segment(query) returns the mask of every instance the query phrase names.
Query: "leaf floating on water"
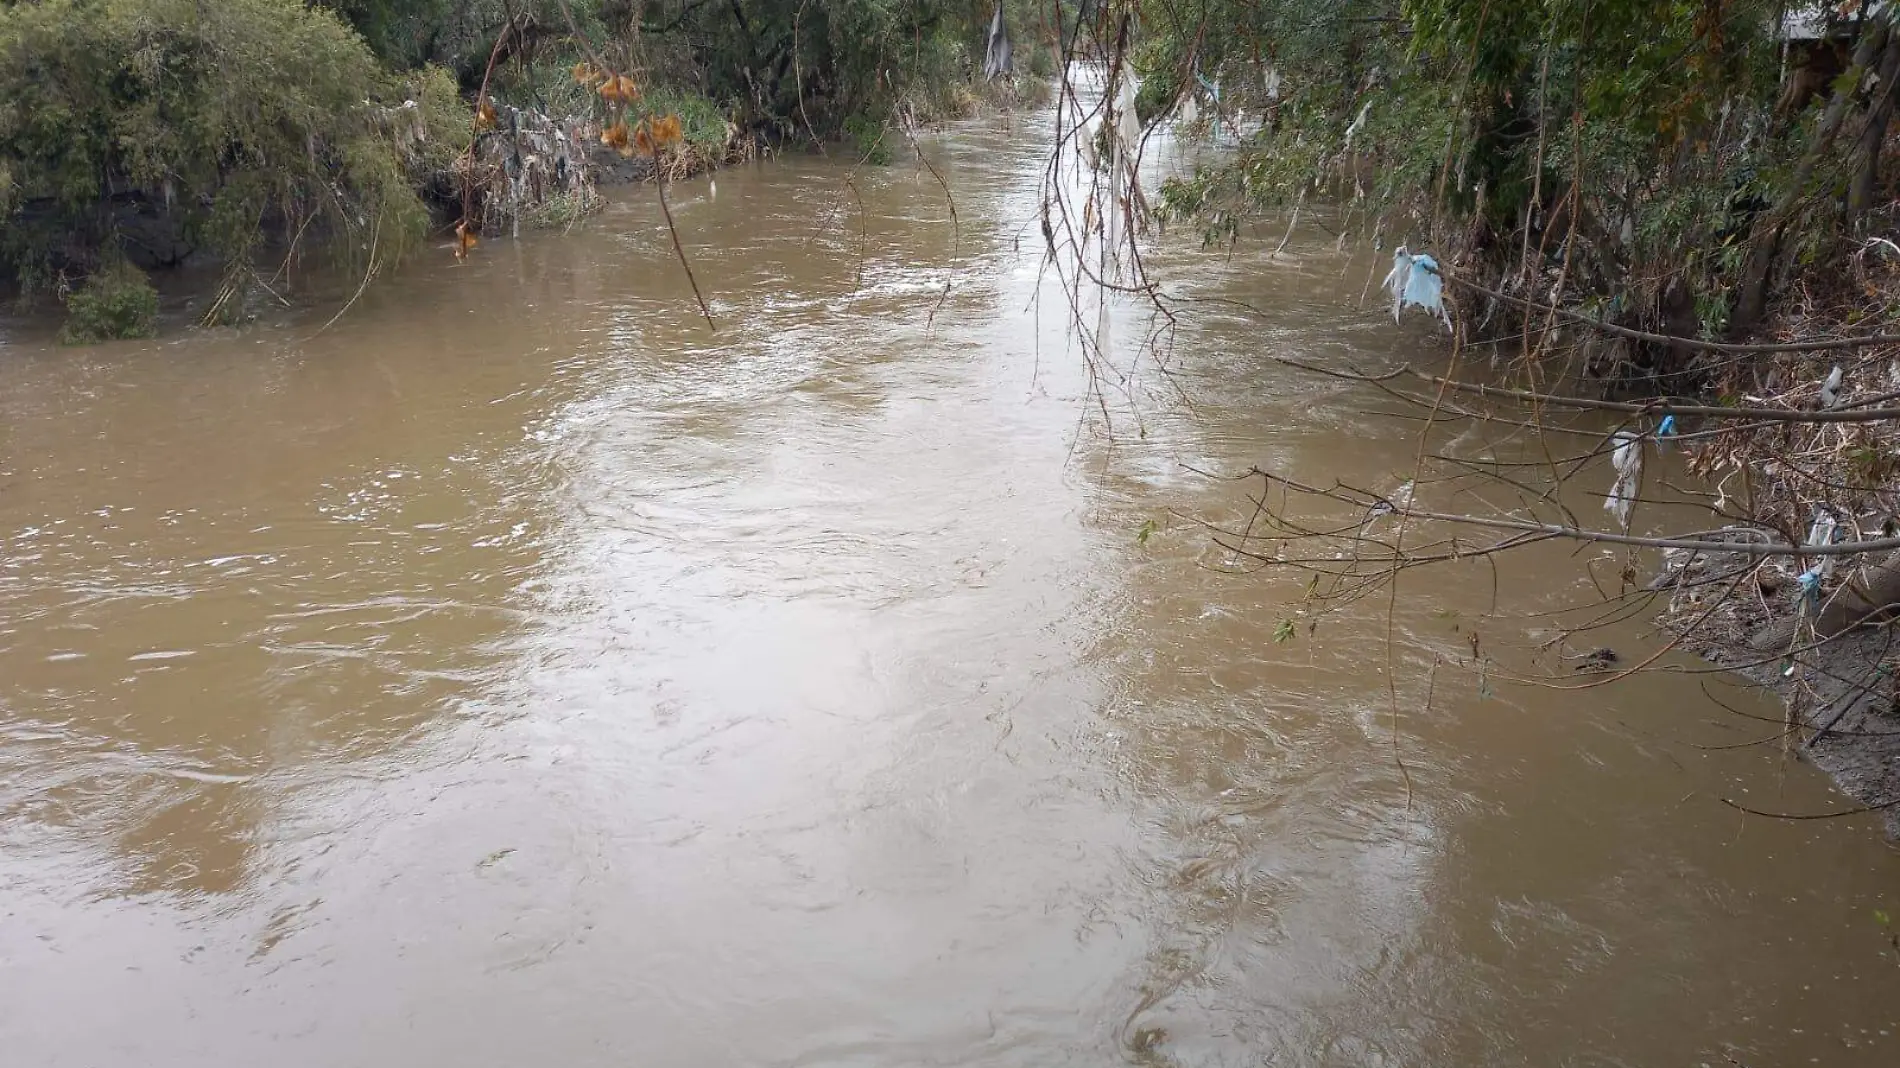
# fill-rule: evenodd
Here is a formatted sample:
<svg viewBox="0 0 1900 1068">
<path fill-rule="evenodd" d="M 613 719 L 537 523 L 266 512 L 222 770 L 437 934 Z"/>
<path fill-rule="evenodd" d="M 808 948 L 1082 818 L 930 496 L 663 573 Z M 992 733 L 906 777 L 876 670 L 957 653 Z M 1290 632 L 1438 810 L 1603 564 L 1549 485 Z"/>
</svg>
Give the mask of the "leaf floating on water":
<svg viewBox="0 0 1900 1068">
<path fill-rule="evenodd" d="M 1274 643 L 1284 643 L 1292 640 L 1296 634 L 1296 628 L 1292 619 L 1285 619 L 1280 622 L 1274 631 L 1273 638 Z"/>
<path fill-rule="evenodd" d="M 1138 545 L 1145 546 L 1149 540 L 1156 532 L 1158 528 L 1154 520 L 1150 519 L 1144 522 L 1138 532 L 1136 538 Z"/>
</svg>

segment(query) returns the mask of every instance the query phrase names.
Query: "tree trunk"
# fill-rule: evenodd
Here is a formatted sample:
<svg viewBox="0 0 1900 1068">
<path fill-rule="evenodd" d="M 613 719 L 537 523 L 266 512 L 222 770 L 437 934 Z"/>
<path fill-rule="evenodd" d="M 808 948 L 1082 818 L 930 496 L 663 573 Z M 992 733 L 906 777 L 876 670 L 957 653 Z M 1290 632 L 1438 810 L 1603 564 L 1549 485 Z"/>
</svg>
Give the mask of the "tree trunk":
<svg viewBox="0 0 1900 1068">
<path fill-rule="evenodd" d="M 1879 80 L 1859 146 L 1860 166 L 1850 185 L 1847 202 L 1847 221 L 1850 227 L 1858 227 L 1865 213 L 1871 209 L 1878 186 L 1879 164 L 1900 89 L 1900 34 L 1889 33 L 1889 39 L 1881 55 L 1878 71 Z"/>
<path fill-rule="evenodd" d="M 1891 28 L 1891 16 L 1884 11 L 1871 17 L 1856 50 L 1850 68 L 1838 83 L 1816 130 L 1809 151 L 1803 156 L 1785 192 L 1758 226 L 1756 241 L 1742 273 L 1740 289 L 1731 319 L 1731 328 L 1739 333 L 1758 324 L 1765 310 L 1768 286 L 1780 255 L 1783 231 L 1806 196 L 1815 171 L 1830 150 L 1843 125 L 1853 99 L 1868 72 L 1887 45 Z"/>
</svg>

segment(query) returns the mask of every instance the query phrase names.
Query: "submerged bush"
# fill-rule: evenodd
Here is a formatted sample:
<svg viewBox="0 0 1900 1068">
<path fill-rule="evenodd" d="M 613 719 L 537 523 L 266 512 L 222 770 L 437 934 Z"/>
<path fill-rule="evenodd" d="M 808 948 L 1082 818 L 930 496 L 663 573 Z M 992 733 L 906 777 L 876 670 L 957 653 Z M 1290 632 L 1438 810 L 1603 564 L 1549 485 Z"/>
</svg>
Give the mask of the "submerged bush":
<svg viewBox="0 0 1900 1068">
<path fill-rule="evenodd" d="M 92 276 L 67 298 L 68 320 L 57 336 L 61 344 L 84 344 L 108 340 L 153 337 L 156 333 L 157 295 L 144 273 L 120 258 L 113 261 Z"/>
<path fill-rule="evenodd" d="M 679 116 L 683 146 L 705 160 L 717 162 L 723 159 L 736 134 L 736 128 L 728 119 L 725 110 L 705 96 L 691 92 L 659 87 L 648 92 L 644 99 L 645 109 L 654 114 Z"/>
<path fill-rule="evenodd" d="M 414 169 L 444 166 L 456 148 L 441 143 L 455 128 L 453 84 L 427 72 L 407 85 L 386 74 L 362 39 L 333 15 L 291 0 L 46 0 L 0 7 L 0 192 L 0 271 L 23 283 L 94 269 L 123 256 L 148 266 L 169 265 L 201 251 L 232 265 L 247 263 L 268 234 L 324 236 L 327 246 L 356 263 L 393 257 L 420 238 L 427 224 Z"/>
<path fill-rule="evenodd" d="M 889 133 L 888 124 L 860 115 L 853 115 L 846 118 L 842 125 L 843 133 L 861 159 L 873 165 L 888 165 L 892 160 L 892 152 L 887 143 Z"/>
</svg>

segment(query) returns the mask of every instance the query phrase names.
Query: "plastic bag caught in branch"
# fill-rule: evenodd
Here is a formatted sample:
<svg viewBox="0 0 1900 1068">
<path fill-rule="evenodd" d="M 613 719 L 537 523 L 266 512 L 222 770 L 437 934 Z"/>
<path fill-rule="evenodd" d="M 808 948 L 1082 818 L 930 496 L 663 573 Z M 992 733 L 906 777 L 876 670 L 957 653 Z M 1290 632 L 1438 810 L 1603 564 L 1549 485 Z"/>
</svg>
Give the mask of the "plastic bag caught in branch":
<svg viewBox="0 0 1900 1068">
<path fill-rule="evenodd" d="M 997 0 L 987 39 L 984 63 L 984 75 L 986 79 L 992 81 L 1012 74 L 1013 47 L 1009 38 L 1002 1 Z"/>
<path fill-rule="evenodd" d="M 1839 402 L 1839 395 L 1844 382 L 1844 370 L 1837 365 L 1832 367 L 1829 374 L 1824 381 L 1819 392 L 1819 399 L 1820 407 L 1825 410 L 1834 408 Z"/>
<path fill-rule="evenodd" d="M 1394 321 L 1398 322 L 1403 309 L 1408 306 L 1420 307 L 1440 319 L 1449 330 L 1451 326 L 1449 314 L 1443 302 L 1443 281 L 1434 258 L 1426 254 L 1411 255 L 1404 245 L 1395 250 L 1392 268 L 1382 285 L 1391 296 Z"/>
<path fill-rule="evenodd" d="M 1835 543 L 1839 522 L 1832 511 L 1823 506 L 1817 508 L 1805 543 L 1807 547 L 1824 547 Z M 1807 570 L 1796 577 L 1804 594 L 1810 597 L 1818 595 L 1821 583 L 1832 575 L 1837 557 L 1830 555 L 1821 557 Z"/>
<path fill-rule="evenodd" d="M 1117 145 L 1123 160 L 1132 169 L 1141 140 L 1142 126 L 1137 113 L 1136 100 L 1138 89 L 1137 79 L 1132 71 L 1123 71 L 1120 77 L 1115 103 L 1114 127 Z"/>
<path fill-rule="evenodd" d="M 1628 430 L 1618 432 L 1610 439 L 1616 443 L 1611 462 L 1617 475 L 1605 499 L 1604 508 L 1614 516 L 1625 531 L 1629 529 L 1631 511 L 1640 487 L 1642 466 L 1641 436 Z"/>
</svg>

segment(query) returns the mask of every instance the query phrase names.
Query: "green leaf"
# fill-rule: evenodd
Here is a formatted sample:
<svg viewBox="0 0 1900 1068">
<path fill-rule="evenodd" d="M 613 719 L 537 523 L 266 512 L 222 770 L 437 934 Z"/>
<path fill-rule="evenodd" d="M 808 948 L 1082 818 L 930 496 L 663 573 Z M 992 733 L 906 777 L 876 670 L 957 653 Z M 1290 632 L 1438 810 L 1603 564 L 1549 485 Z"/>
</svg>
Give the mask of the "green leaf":
<svg viewBox="0 0 1900 1068">
<path fill-rule="evenodd" d="M 1149 540 L 1157 531 L 1159 526 L 1151 519 L 1144 522 L 1138 531 L 1136 538 L 1138 545 L 1145 546 Z"/>
<path fill-rule="evenodd" d="M 1287 619 L 1281 621 L 1276 628 L 1273 637 L 1274 643 L 1284 643 L 1290 641 L 1295 637 L 1296 629 L 1293 620 Z"/>
</svg>

